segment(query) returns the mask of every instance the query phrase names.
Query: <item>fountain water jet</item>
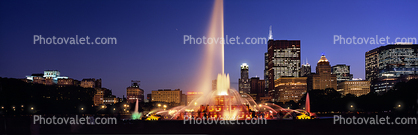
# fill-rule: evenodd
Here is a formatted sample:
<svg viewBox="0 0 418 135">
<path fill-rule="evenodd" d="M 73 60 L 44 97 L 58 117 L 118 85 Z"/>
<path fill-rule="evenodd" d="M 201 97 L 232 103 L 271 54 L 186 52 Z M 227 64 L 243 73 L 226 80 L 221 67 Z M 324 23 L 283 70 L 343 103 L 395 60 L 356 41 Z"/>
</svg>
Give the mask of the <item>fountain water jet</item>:
<svg viewBox="0 0 418 135">
<path fill-rule="evenodd" d="M 134 113 L 133 111 L 132 115 L 132 119 L 134 120 L 141 119 L 142 115 L 142 113 L 139 113 L 138 110 L 138 98 L 136 101 Z"/>
</svg>

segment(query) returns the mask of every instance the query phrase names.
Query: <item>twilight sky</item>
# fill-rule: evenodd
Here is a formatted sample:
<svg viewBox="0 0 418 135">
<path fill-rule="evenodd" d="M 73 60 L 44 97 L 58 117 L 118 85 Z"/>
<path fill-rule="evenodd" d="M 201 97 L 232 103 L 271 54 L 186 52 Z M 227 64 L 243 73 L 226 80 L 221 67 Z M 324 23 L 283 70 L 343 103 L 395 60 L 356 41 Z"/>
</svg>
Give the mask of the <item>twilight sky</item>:
<svg viewBox="0 0 418 135">
<path fill-rule="evenodd" d="M 147 95 L 151 90 L 180 88 L 184 91 L 195 91 L 191 85 L 201 62 L 203 45 L 183 44 L 183 35 L 191 35 L 195 37 L 201 37 L 206 35 L 213 4 L 213 0 L 174 0 L 120 1 L 19 1 L 4 1 L 0 2 L 0 77 L 22 78 L 33 73 L 41 73 L 45 70 L 52 69 L 59 70 L 61 74 L 78 80 L 85 78 L 102 78 L 103 86 L 112 90 L 115 95 L 119 97 L 126 94 L 126 89 L 130 84 L 130 80 L 140 80 L 141 87 Z M 351 72 L 355 78 L 365 78 L 365 52 L 383 44 L 333 44 L 334 35 L 342 35 L 342 37 L 390 37 L 389 42 L 395 42 L 395 37 L 418 37 L 417 1 L 395 0 L 386 1 L 381 0 L 315 1 L 266 1 L 262 0 L 252 1 L 224 0 L 224 19 L 225 35 L 243 38 L 250 37 L 268 37 L 269 26 L 272 25 L 274 39 L 287 40 L 296 39 L 301 41 L 301 60 L 308 60 L 314 72 L 316 64 L 323 52 L 332 65 L 341 64 L 351 65 Z M 267 50 L 266 44 L 256 44 L 254 45 L 225 45 L 225 72 L 231 74 L 231 86 L 236 89 L 242 63 L 248 63 L 251 77 L 256 76 L 263 78 L 264 62 L 264 54 Z M 117 37 L 117 44 L 99 45 L 47 45 L 33 44 L 33 35 L 64 37 L 88 36 L 92 38 L 101 37 Z"/>
</svg>

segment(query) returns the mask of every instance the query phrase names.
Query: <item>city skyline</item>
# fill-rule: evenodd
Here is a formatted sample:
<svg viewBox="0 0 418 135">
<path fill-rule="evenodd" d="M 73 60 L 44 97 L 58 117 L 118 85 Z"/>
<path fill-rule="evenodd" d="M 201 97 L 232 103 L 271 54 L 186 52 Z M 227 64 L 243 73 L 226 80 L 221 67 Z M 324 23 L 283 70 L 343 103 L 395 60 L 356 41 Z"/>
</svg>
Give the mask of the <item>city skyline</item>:
<svg viewBox="0 0 418 135">
<path fill-rule="evenodd" d="M 98 6 L 89 7 L 97 3 L 90 1 L 84 3 L 78 2 L 7 2 L 1 1 L 0 7 L 2 19 L 0 23 L 0 45 L 0 61 L 2 65 L 0 72 L 0 77 L 20 78 L 49 69 L 59 70 L 62 75 L 79 80 L 86 78 L 102 78 L 103 87 L 112 89 L 115 95 L 119 97 L 126 96 L 126 87 L 130 86 L 130 80 L 140 80 L 140 88 L 144 89 L 146 94 L 159 89 L 180 89 L 186 92 L 195 90 L 190 80 L 194 79 L 199 67 L 203 45 L 197 45 L 183 44 L 183 35 L 204 36 L 208 23 L 210 11 L 213 5 L 211 1 L 139 1 L 135 3 L 122 2 L 114 3 L 106 0 Z M 249 1 L 245 2 L 225 1 L 224 7 L 225 17 L 225 35 L 245 37 L 263 37 L 268 38 L 269 29 L 272 25 L 274 40 L 291 40 L 296 39 L 301 41 L 301 60 L 307 59 L 314 62 L 320 59 L 321 54 L 325 53 L 331 65 L 344 64 L 350 65 L 351 71 L 355 78 L 365 78 L 365 52 L 387 44 L 372 45 L 368 44 L 359 45 L 333 44 L 333 35 L 372 37 L 376 35 L 393 37 L 412 37 L 418 34 L 416 24 L 418 20 L 409 12 L 414 12 L 414 4 L 391 1 L 348 1 L 339 3 L 328 1 L 321 3 L 306 1 L 302 3 L 298 2 L 266 1 L 257 3 Z M 255 45 L 225 45 L 225 73 L 229 73 L 232 82 L 231 87 L 238 89 L 238 78 L 240 78 L 240 65 L 247 62 L 250 67 L 249 77 L 260 76 L 263 80 L 264 68 L 264 54 L 267 50 L 267 44 Z M 45 45 L 33 44 L 33 35 L 69 37 L 67 36 L 117 37 L 118 44 L 112 45 Z M 289 5 L 282 8 L 263 8 L 270 5 Z M 80 10 L 72 10 L 75 6 Z M 311 72 L 315 72 L 314 65 Z"/>
</svg>

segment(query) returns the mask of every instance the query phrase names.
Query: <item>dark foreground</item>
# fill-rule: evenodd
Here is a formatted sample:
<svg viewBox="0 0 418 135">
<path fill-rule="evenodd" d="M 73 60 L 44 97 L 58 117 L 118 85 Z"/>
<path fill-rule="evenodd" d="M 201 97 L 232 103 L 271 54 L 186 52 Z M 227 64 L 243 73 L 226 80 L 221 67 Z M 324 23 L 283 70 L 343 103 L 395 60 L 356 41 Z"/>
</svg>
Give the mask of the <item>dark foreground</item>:
<svg viewBox="0 0 418 135">
<path fill-rule="evenodd" d="M 0 133 L 13 134 L 265 134 L 269 133 L 280 134 L 414 134 L 418 133 L 418 125 L 343 125 L 333 124 L 333 119 L 298 120 L 271 120 L 267 121 L 267 124 L 243 125 L 226 125 L 214 124 L 210 125 L 183 124 L 183 121 L 120 121 L 115 125 L 47 125 L 31 124 L 30 117 L 16 117 L 12 118 L 0 118 L 1 122 L 1 126 Z"/>
</svg>

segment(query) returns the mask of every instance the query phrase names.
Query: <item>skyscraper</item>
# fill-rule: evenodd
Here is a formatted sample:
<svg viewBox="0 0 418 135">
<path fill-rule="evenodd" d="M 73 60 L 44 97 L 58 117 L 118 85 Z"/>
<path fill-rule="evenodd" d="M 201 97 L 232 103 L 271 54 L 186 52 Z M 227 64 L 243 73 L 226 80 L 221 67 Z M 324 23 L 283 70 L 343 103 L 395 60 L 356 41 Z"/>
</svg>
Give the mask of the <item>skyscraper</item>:
<svg viewBox="0 0 418 135">
<path fill-rule="evenodd" d="M 266 55 L 268 60 L 268 66 L 267 73 L 268 78 L 264 78 L 269 80 L 268 81 L 268 90 L 269 94 L 273 93 L 277 93 L 275 91 L 275 87 L 274 80 L 275 80 L 281 77 L 300 77 L 300 52 L 301 54 L 300 45 L 300 40 L 276 40 L 270 39 L 268 42 L 268 54 Z"/>
<path fill-rule="evenodd" d="M 239 80 L 239 91 L 241 94 L 246 93 L 246 94 L 250 94 L 250 89 L 249 72 L 249 66 L 245 63 L 244 62 L 241 66 L 241 78 Z"/>
<path fill-rule="evenodd" d="M 337 83 L 341 82 L 346 81 L 352 80 L 353 76 L 353 74 L 350 74 L 350 66 L 348 65 L 342 64 L 338 64 L 334 66 L 332 66 L 331 70 L 333 75 L 334 74 L 335 74 L 337 78 Z"/>
<path fill-rule="evenodd" d="M 336 76 L 335 74 L 331 74 L 331 67 L 329 62 L 323 54 L 317 64 L 316 69 L 316 73 L 314 74 L 309 75 L 308 80 L 308 90 L 316 89 L 320 89 L 323 90 L 327 88 L 332 88 L 336 90 L 337 90 L 337 83 Z"/>
<path fill-rule="evenodd" d="M 365 60 L 366 80 L 371 81 L 371 91 L 380 93 L 381 92 L 385 92 L 393 88 L 396 83 L 403 80 L 408 80 L 409 76 L 414 76 L 418 75 L 418 44 L 389 44 L 391 45 L 382 46 L 369 51 L 365 53 Z"/>
<path fill-rule="evenodd" d="M 382 46 L 366 52 L 365 58 L 366 70 L 366 80 L 373 80 L 381 77 L 385 77 L 384 73 L 385 74 L 390 74 L 394 77 L 399 77 L 402 75 L 416 75 L 418 70 L 418 44 L 412 44 L 408 45 L 404 44 L 399 45 L 390 45 Z"/>
</svg>

